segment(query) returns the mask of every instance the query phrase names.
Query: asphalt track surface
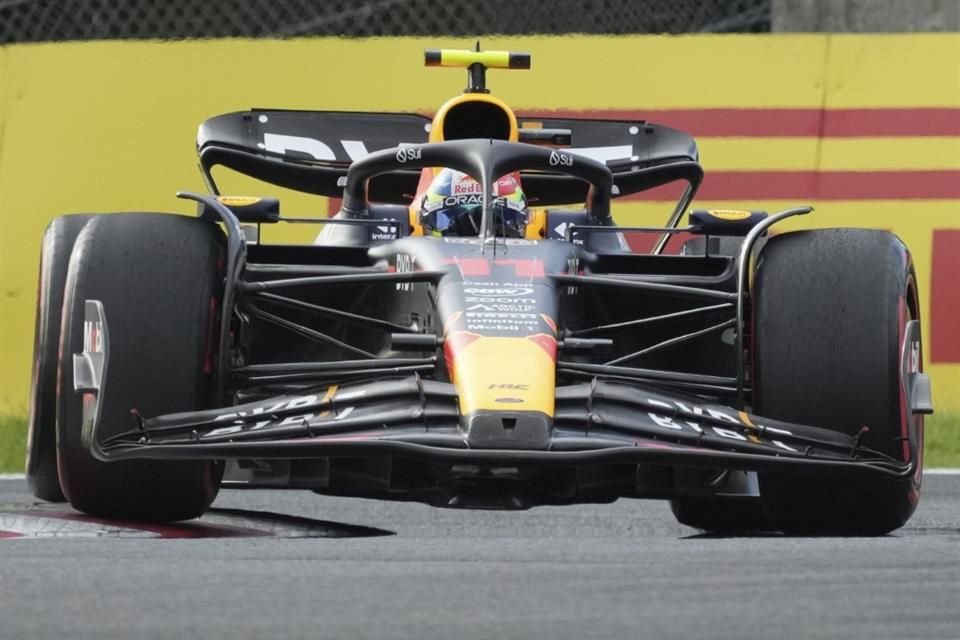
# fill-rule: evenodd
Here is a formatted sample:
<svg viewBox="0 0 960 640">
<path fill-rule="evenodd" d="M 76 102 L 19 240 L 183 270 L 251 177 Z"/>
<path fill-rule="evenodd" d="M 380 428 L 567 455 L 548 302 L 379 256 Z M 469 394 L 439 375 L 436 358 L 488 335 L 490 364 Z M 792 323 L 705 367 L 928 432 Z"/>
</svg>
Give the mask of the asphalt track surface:
<svg viewBox="0 0 960 640">
<path fill-rule="evenodd" d="M 402 503 L 324 498 L 305 492 L 224 491 L 205 523 L 150 531 L 74 519 L 64 507 L 34 507 L 22 480 L 0 480 L 0 529 L 18 530 L 23 537 L 0 539 L 0 638 L 409 638 L 418 640 L 468 638 L 733 638 L 960 638 L 960 476 L 927 476 L 923 503 L 907 527 L 885 538 L 710 538 L 675 523 L 665 502 L 623 501 L 609 505 L 534 509 L 526 512 L 455 511 Z"/>
</svg>

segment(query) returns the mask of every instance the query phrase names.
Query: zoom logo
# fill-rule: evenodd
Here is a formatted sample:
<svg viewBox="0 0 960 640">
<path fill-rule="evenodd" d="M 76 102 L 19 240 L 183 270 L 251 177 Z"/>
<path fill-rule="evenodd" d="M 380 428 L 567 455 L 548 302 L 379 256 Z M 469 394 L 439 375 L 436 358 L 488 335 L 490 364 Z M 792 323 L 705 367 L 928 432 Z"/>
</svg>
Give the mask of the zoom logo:
<svg viewBox="0 0 960 640">
<path fill-rule="evenodd" d="M 465 288 L 464 293 L 477 296 L 516 297 L 526 296 L 532 294 L 534 290 L 531 288 Z"/>
</svg>

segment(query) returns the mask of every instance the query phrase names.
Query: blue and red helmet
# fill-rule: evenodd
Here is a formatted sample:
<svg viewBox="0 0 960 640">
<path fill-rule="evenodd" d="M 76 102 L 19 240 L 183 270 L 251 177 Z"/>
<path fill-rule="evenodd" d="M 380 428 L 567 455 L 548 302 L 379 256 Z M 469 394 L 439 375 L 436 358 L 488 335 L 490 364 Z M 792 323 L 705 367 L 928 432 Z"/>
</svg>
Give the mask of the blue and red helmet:
<svg viewBox="0 0 960 640">
<path fill-rule="evenodd" d="M 426 234 L 449 236 L 479 236 L 482 215 L 483 190 L 481 184 L 465 173 L 449 169 L 443 169 L 435 177 L 420 202 L 420 219 Z M 524 237 L 529 216 L 526 198 L 520 186 L 518 177 L 508 173 L 495 182 L 491 201 L 495 235 L 510 237 Z"/>
</svg>

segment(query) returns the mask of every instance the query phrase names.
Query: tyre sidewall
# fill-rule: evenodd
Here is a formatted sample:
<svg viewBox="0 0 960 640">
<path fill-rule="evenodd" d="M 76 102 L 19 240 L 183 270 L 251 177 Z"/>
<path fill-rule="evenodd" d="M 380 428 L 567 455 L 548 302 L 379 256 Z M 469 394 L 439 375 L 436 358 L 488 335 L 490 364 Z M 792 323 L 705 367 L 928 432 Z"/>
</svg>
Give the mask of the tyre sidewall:
<svg viewBox="0 0 960 640">
<path fill-rule="evenodd" d="M 216 319 L 209 316 L 219 285 L 213 256 L 195 261 L 196 247 L 216 243 L 215 226 L 198 220 L 163 214 L 115 214 L 92 221 L 79 235 L 69 264 L 62 320 L 63 334 L 60 347 L 57 434 L 58 464 L 64 493 L 76 509 L 99 516 L 155 520 L 177 520 L 195 517 L 205 511 L 217 493 L 219 466 L 208 462 L 175 462 L 143 460 L 104 463 L 95 459 L 82 439 L 83 398 L 73 390 L 72 354 L 82 352 L 85 299 L 102 301 L 110 343 L 109 361 L 99 400 L 99 438 L 105 438 L 136 426 L 129 410 L 138 409 L 145 416 L 204 408 L 209 405 L 212 376 L 204 370 L 209 328 Z M 211 254 L 219 247 L 207 246 Z M 197 264 L 184 265 L 185 258 Z"/>
<path fill-rule="evenodd" d="M 56 430 L 57 374 L 64 290 L 70 255 L 76 239 L 93 214 L 72 214 L 56 218 L 48 226 L 43 236 L 38 280 L 30 402 L 28 413 L 25 468 L 28 484 L 34 496 L 47 501 L 60 502 L 65 500 L 59 481 L 56 456 Z"/>
<path fill-rule="evenodd" d="M 754 409 L 758 415 L 826 428 L 855 436 L 867 425 L 861 441 L 870 448 L 906 461 L 903 439 L 907 426 L 907 406 L 902 388 L 901 355 L 907 308 L 917 309 L 915 279 L 908 250 L 895 235 L 880 230 L 828 229 L 784 234 L 770 240 L 758 264 L 754 302 Z M 903 525 L 914 511 L 919 495 L 918 475 L 905 480 L 824 475 L 808 476 L 759 473 L 764 506 L 772 522 L 791 533 L 882 534 Z"/>
</svg>

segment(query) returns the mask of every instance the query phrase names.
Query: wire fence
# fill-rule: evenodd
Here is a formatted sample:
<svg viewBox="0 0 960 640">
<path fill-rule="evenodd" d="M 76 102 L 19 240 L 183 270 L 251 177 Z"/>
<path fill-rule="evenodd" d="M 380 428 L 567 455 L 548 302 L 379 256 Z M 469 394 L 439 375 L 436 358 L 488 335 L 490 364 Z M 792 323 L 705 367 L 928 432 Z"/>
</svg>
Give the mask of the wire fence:
<svg viewBox="0 0 960 640">
<path fill-rule="evenodd" d="M 317 36 L 373 37 L 378 36 L 436 35 L 459 36 L 578 33 L 613 34 L 716 32 L 770 32 L 772 0 L 448 0 L 441 2 L 434 0 L 0 0 L 0 43 L 117 39 L 186 39 L 228 37 L 283 38 Z"/>
</svg>

